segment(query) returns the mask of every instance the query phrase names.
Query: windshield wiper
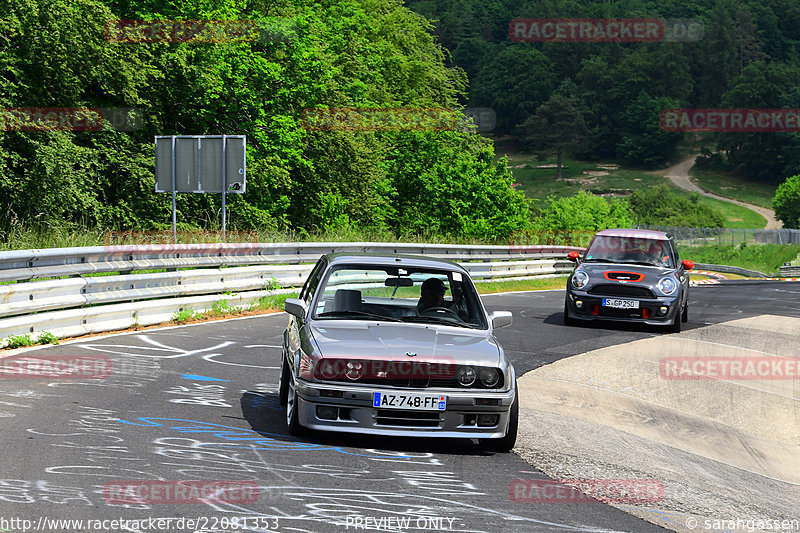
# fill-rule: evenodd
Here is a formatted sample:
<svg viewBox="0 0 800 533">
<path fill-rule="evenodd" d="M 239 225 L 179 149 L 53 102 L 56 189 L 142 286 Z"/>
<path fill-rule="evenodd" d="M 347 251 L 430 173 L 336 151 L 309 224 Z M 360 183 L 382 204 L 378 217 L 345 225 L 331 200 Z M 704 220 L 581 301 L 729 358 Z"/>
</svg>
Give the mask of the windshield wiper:
<svg viewBox="0 0 800 533">
<path fill-rule="evenodd" d="M 331 311 L 320 313 L 316 316 L 321 317 L 348 316 L 349 315 L 361 316 L 371 318 L 387 321 L 399 322 L 400 319 L 392 317 L 359 311 L 351 310 L 342 310 L 340 311 Z"/>
<path fill-rule="evenodd" d="M 473 329 L 479 329 L 479 327 L 472 323 L 459 322 L 452 319 L 442 317 L 430 316 L 409 316 L 407 317 L 402 317 L 401 321 L 412 322 L 435 322 Z"/>
<path fill-rule="evenodd" d="M 606 259 L 593 258 L 589 259 L 586 259 L 581 262 L 597 262 L 608 263 L 612 263 L 614 262 Z"/>
<path fill-rule="evenodd" d="M 668 268 L 663 265 L 650 262 L 642 261 L 619 261 L 616 263 L 625 264 L 631 264 L 647 266 L 652 266 L 662 268 Z"/>
</svg>

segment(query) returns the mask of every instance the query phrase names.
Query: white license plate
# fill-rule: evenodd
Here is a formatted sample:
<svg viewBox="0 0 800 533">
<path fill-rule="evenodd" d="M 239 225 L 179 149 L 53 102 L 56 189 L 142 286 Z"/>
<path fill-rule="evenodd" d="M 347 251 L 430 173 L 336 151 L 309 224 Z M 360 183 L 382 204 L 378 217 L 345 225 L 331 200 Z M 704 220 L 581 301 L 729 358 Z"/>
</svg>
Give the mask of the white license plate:
<svg viewBox="0 0 800 533">
<path fill-rule="evenodd" d="M 617 299 L 613 299 L 607 298 L 603 300 L 603 306 L 608 307 L 620 309 L 639 309 L 639 301 L 633 300 Z"/>
<path fill-rule="evenodd" d="M 444 411 L 446 407 L 446 396 L 442 395 L 435 395 L 420 393 L 373 392 L 373 407 L 377 408 L 392 409 L 418 410 L 425 411 Z"/>
</svg>

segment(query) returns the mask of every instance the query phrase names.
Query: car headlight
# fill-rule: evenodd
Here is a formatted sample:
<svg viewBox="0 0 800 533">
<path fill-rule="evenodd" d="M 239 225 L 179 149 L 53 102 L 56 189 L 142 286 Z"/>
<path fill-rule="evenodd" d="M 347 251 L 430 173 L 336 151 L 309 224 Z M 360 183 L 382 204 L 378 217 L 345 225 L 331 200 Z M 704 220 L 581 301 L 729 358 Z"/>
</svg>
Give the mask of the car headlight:
<svg viewBox="0 0 800 533">
<path fill-rule="evenodd" d="M 492 388 L 496 386 L 499 380 L 499 373 L 497 369 L 491 368 L 482 368 L 479 375 L 482 385 L 488 388 Z"/>
<path fill-rule="evenodd" d="M 475 382 L 477 375 L 475 369 L 469 366 L 463 366 L 458 369 L 456 373 L 456 379 L 460 385 L 466 387 L 470 386 Z"/>
<path fill-rule="evenodd" d="M 666 295 L 669 295 L 673 293 L 677 290 L 678 284 L 673 278 L 666 277 L 659 280 L 657 286 L 660 292 Z"/>
<path fill-rule="evenodd" d="M 589 280 L 589 276 L 586 272 L 581 270 L 577 270 L 573 275 L 572 280 L 572 286 L 579 289 L 583 287 L 587 284 Z"/>
<path fill-rule="evenodd" d="M 309 355 L 305 353 L 301 353 L 300 356 L 299 367 L 299 371 L 300 377 L 309 380 L 313 378 L 314 369 L 315 363 L 314 359 Z"/>
</svg>

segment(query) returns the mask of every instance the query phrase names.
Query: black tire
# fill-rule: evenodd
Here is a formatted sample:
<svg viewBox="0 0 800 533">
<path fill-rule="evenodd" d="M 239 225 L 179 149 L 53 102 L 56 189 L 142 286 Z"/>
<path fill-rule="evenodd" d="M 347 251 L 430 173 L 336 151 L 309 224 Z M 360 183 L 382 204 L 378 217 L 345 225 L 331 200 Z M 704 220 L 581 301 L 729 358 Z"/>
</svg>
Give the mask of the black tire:
<svg viewBox="0 0 800 533">
<path fill-rule="evenodd" d="M 674 320 L 672 324 L 667 328 L 668 332 L 673 333 L 680 333 L 682 328 L 681 327 L 682 322 L 681 317 L 682 313 L 680 312 L 676 312 Z"/>
<path fill-rule="evenodd" d="M 681 321 L 685 323 L 688 322 L 688 300 L 684 305 L 681 315 Z"/>
<path fill-rule="evenodd" d="M 518 430 L 519 392 L 516 388 L 516 395 L 510 410 L 510 418 L 508 428 L 505 436 L 498 439 L 480 439 L 480 445 L 484 450 L 499 453 L 509 453 L 514 447 L 516 442 Z"/>
<path fill-rule="evenodd" d="M 578 321 L 574 319 L 569 316 L 568 306 L 568 302 L 565 300 L 564 308 L 563 321 L 566 326 L 576 326 L 578 325 Z"/>
<path fill-rule="evenodd" d="M 282 357 L 282 361 L 279 382 L 279 401 L 280 405 L 286 405 L 287 403 L 288 394 L 289 386 L 288 379 L 290 379 L 290 374 L 289 370 L 288 363 L 285 357 Z"/>
<path fill-rule="evenodd" d="M 297 406 L 298 406 L 298 396 L 294 384 L 294 379 L 290 376 L 288 381 L 288 385 L 286 409 L 287 428 L 290 435 L 301 436 L 305 433 L 305 428 L 300 425 Z"/>
</svg>

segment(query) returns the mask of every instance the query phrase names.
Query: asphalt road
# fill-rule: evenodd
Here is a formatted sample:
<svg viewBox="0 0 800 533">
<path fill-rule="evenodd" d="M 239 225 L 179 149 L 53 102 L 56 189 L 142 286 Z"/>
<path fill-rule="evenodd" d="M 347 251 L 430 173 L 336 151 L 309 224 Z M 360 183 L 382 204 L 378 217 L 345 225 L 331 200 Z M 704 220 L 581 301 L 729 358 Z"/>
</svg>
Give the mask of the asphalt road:
<svg viewBox="0 0 800 533">
<path fill-rule="evenodd" d="M 0 377 L 1 460 L 0 487 L 0 531 L 139 531 L 437 531 L 660 531 L 664 530 L 602 503 L 535 504 L 513 501 L 508 490 L 514 480 L 546 478 L 514 454 L 485 454 L 471 441 L 427 439 L 421 440 L 316 434 L 302 440 L 288 437 L 276 393 L 281 333 L 287 321 L 284 314 L 249 318 L 91 338 L 25 353 L 31 356 L 86 356 L 110 362 L 111 374 L 80 380 Z M 549 362 L 599 348 L 662 334 L 657 331 L 623 326 L 568 328 L 561 323 L 563 291 L 484 296 L 490 310 L 508 309 L 514 313 L 514 326 L 497 332 L 519 375 Z M 703 286 L 692 289 L 689 329 L 763 313 L 800 317 L 800 283 L 762 283 Z M 149 504 L 128 503 L 119 487 L 142 482 L 182 480 L 226 481 L 231 490 L 197 503 L 178 503 L 163 491 Z M 54 520 L 79 520 L 83 523 L 58 523 Z M 172 522 L 155 522 L 155 518 L 172 518 Z"/>
</svg>

